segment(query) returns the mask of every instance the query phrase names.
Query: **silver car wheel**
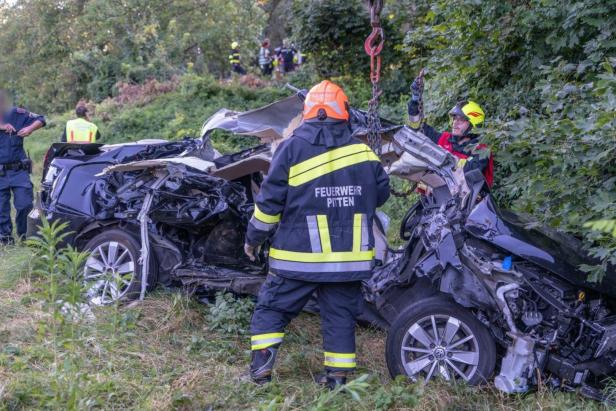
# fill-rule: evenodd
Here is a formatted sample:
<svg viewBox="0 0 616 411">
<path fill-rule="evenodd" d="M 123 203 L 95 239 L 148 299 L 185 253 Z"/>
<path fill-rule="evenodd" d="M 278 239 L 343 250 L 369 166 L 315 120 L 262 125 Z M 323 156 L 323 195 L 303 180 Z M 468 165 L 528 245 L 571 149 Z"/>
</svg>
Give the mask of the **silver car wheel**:
<svg viewBox="0 0 616 411">
<path fill-rule="evenodd" d="M 431 315 L 422 318 L 418 321 L 412 324 L 406 332 L 402 342 L 401 356 L 406 374 L 415 381 L 421 375 L 426 384 L 437 375 L 447 381 L 460 380 L 469 381 L 477 370 L 479 362 L 479 351 L 477 339 L 466 324 L 453 316 L 443 315 Z"/>
<path fill-rule="evenodd" d="M 135 279 L 136 274 L 135 270 L 136 260 L 128 248 L 116 241 L 108 241 L 102 243 L 92 250 L 90 255 L 86 261 L 83 274 L 87 297 L 92 304 L 99 305 L 103 305 L 110 304 L 122 299 Z"/>
</svg>

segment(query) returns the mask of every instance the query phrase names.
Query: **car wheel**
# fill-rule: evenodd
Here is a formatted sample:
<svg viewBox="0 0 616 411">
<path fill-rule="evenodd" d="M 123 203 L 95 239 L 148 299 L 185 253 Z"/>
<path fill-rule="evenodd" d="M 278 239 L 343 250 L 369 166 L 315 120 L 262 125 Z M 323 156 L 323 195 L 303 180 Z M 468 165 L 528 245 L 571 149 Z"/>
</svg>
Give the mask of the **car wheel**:
<svg viewBox="0 0 616 411">
<path fill-rule="evenodd" d="M 441 378 L 447 381 L 464 381 L 472 386 L 484 383 L 490 378 L 494 370 L 496 359 L 495 343 L 487 328 L 468 310 L 441 295 L 417 301 L 401 313 L 389 329 L 386 346 L 386 356 L 388 368 L 392 377 L 399 375 L 406 375 L 413 380 L 423 377 L 425 384 L 435 378 Z"/>
<path fill-rule="evenodd" d="M 139 297 L 141 290 L 141 281 L 142 271 L 139 263 L 140 251 L 140 244 L 133 236 L 119 229 L 111 229 L 98 234 L 87 243 L 85 248 L 90 252 L 84 267 L 83 276 L 88 300 L 94 305 L 107 305 L 123 300 L 133 300 Z M 157 277 L 155 256 L 151 254 L 148 277 L 148 287 L 153 286 Z"/>
</svg>

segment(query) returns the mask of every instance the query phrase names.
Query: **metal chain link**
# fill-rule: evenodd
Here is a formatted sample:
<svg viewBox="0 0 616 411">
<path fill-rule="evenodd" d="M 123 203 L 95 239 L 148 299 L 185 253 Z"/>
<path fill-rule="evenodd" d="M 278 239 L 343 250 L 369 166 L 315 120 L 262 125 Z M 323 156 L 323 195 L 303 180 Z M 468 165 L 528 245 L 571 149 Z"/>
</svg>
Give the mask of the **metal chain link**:
<svg viewBox="0 0 616 411">
<path fill-rule="evenodd" d="M 379 100 L 381 93 L 379 86 L 381 65 L 381 58 L 380 54 L 384 44 L 384 33 L 380 23 L 380 16 L 383 6 L 383 0 L 370 0 L 370 11 L 372 31 L 364 43 L 365 52 L 371 57 L 370 66 L 370 78 L 372 85 L 372 97 L 369 103 L 367 116 L 368 140 L 368 144 L 375 153 L 379 156 L 381 155 L 381 137 L 380 132 L 381 128 L 380 117 L 378 113 L 379 104 Z"/>
<path fill-rule="evenodd" d="M 390 184 L 390 191 L 391 195 L 401 198 L 406 197 L 414 193 L 417 187 L 417 183 L 413 183 L 409 189 L 405 191 L 399 191 L 395 190 Z"/>
<path fill-rule="evenodd" d="M 419 112 L 420 120 L 420 125 L 419 123 L 420 128 L 423 124 L 424 120 L 424 104 L 423 100 L 424 84 L 424 78 L 425 70 L 422 68 L 419 73 L 418 78 L 420 96 L 418 108 Z"/>
<path fill-rule="evenodd" d="M 373 83 L 372 92 L 372 97 L 369 102 L 367 119 L 368 135 L 368 144 L 375 153 L 380 157 L 382 153 L 381 151 L 382 147 L 380 131 L 381 127 L 380 117 L 378 111 L 379 99 L 381 92 L 377 83 Z"/>
</svg>

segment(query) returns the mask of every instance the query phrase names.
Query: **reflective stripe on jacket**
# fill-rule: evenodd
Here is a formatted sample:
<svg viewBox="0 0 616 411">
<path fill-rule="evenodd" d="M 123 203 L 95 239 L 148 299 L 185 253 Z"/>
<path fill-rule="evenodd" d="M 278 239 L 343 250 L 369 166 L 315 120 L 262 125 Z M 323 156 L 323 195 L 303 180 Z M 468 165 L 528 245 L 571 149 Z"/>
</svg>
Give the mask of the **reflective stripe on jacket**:
<svg viewBox="0 0 616 411">
<path fill-rule="evenodd" d="M 296 129 L 292 137 L 280 145 L 275 154 L 268 174 L 257 197 L 254 214 L 248 227 L 247 242 L 251 245 L 258 245 L 265 241 L 270 234 L 274 233 L 269 254 L 270 271 L 285 277 L 307 281 L 324 282 L 357 281 L 369 277 L 374 263 L 374 242 L 372 226 L 375 210 L 389 198 L 389 179 L 378 158 L 367 145 L 353 138 L 347 121 L 332 122 L 306 122 Z"/>
<path fill-rule="evenodd" d="M 240 64 L 240 54 L 239 50 L 232 50 L 230 55 L 229 56 L 229 63 L 232 64 Z"/>
<path fill-rule="evenodd" d="M 271 60 L 269 48 L 261 47 L 259 53 L 259 65 L 261 66 L 265 66 L 271 63 Z"/>
<path fill-rule="evenodd" d="M 82 118 L 72 120 L 68 121 L 66 125 L 66 136 L 67 142 L 72 143 L 95 143 L 98 129 L 96 125 Z"/>
</svg>

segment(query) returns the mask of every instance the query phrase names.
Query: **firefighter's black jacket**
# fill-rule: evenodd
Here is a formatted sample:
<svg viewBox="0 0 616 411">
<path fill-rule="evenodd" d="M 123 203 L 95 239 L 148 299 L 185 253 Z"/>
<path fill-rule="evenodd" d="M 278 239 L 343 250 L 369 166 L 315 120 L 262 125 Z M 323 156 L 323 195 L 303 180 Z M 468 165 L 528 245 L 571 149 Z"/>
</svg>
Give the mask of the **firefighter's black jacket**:
<svg viewBox="0 0 616 411">
<path fill-rule="evenodd" d="M 261 244 L 274 232 L 269 257 L 270 271 L 284 277 L 317 282 L 355 281 L 368 278 L 374 262 L 374 240 L 372 232 L 372 223 L 376 208 L 385 203 L 389 196 L 389 179 L 378 158 L 369 147 L 352 137 L 348 121 L 305 122 L 295 130 L 294 134 L 280 145 L 276 151 L 267 176 L 256 199 L 255 211 L 248 228 L 246 241 L 249 245 L 256 246 Z"/>
</svg>

